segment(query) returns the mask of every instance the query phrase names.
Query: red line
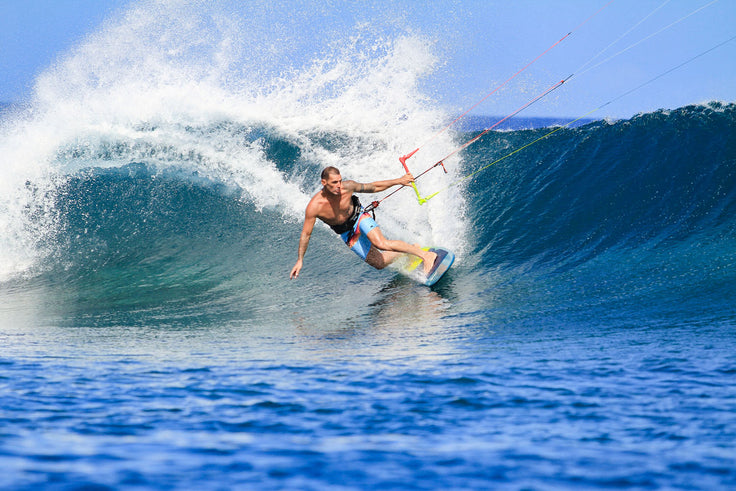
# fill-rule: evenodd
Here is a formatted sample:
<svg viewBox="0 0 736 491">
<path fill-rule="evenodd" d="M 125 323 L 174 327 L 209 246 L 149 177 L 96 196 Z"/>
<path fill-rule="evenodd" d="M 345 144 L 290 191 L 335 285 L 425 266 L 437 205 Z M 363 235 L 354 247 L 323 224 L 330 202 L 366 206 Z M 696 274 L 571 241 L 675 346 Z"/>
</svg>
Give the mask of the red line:
<svg viewBox="0 0 736 491">
<path fill-rule="evenodd" d="M 533 99 L 502 119 L 498 121 L 462 145 L 440 160 L 438 163 L 443 161 L 457 153 L 476 141 L 493 129 L 499 125 L 517 114 L 559 87 L 566 81 L 563 80 L 558 82 Z M 439 164 L 434 164 L 430 169 L 434 167 Z M 423 172 L 420 176 L 424 174 Z"/>
<path fill-rule="evenodd" d="M 611 0 L 586 19 L 548 48 L 496 88 L 481 99 L 475 104 L 443 128 L 437 132 L 427 140 L 416 148 L 407 158 L 408 158 L 415 153 L 421 148 L 438 136 L 444 132 L 478 106 L 488 98 L 520 74 L 567 38 L 574 32 L 579 29 L 612 3 L 615 0 Z"/>
</svg>

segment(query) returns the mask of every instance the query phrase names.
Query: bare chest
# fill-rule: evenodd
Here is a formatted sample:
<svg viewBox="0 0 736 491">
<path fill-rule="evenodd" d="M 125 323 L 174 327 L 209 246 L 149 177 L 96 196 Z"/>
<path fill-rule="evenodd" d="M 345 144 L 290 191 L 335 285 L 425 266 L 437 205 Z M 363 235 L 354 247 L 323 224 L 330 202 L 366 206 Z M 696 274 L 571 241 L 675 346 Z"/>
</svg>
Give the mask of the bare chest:
<svg viewBox="0 0 736 491">
<path fill-rule="evenodd" d="M 344 193 L 338 198 L 333 199 L 321 198 L 318 203 L 318 218 L 329 225 L 338 225 L 343 223 L 349 219 L 353 212 L 352 193 Z"/>
</svg>

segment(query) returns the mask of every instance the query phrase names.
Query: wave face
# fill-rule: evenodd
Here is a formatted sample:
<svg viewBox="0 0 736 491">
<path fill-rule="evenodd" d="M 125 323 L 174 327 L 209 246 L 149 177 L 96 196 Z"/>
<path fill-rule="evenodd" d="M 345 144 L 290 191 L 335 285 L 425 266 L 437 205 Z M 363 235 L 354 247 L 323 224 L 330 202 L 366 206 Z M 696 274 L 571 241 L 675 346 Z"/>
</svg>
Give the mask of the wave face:
<svg viewBox="0 0 736 491">
<path fill-rule="evenodd" d="M 648 317 L 677 312 L 693 317 L 732 315 L 735 246 L 736 174 L 735 105 L 711 104 L 643 114 L 626 121 L 592 123 L 576 129 L 564 129 L 489 168 L 468 186 L 469 220 L 474 226 L 476 240 L 472 249 L 479 278 L 519 276 L 526 279 L 514 281 L 509 293 L 518 295 L 519 284 L 526 284 L 532 296 L 555 312 L 579 310 L 581 314 L 604 316 L 636 317 L 644 311 Z M 466 161 L 480 168 L 551 131 L 549 129 L 494 133 L 466 153 Z"/>
<path fill-rule="evenodd" d="M 656 316 L 658 311 L 694 316 L 731 314 L 735 254 L 736 178 L 734 105 L 711 104 L 641 115 L 627 121 L 592 123 L 576 129 L 564 129 L 487 169 L 443 201 L 419 208 L 408 192 L 391 197 L 377 211 L 386 234 L 454 247 L 461 253 L 457 266 L 437 291 L 465 300 L 462 308 L 494 317 L 529 315 L 528 319 L 576 313 L 587 317 L 592 306 L 599 315 Z M 79 169 L 49 179 L 40 187 L 28 181 L 21 190 L 34 206 L 26 206 L 23 223 L 34 259 L 20 274 L 6 263 L 8 291 L 52 290 L 57 313 L 81 315 L 104 321 L 114 312 L 161 313 L 183 320 L 221 315 L 250 318 L 257 312 L 272 312 L 293 301 L 309 303 L 301 287 L 328 298 L 355 285 L 380 298 L 383 287 L 398 278 L 394 272 L 373 272 L 360 263 L 323 226 L 314 234 L 304 274 L 298 283 L 284 280 L 295 255 L 302 209 L 313 190 L 320 159 L 309 155 L 349 145 L 350 135 L 316 130 L 301 140 L 283 135 L 277 129 L 226 121 L 204 128 L 180 127 L 181 134 L 161 136 L 162 128 L 138 128 L 136 140 L 100 138 L 95 146 L 65 146 L 57 151 L 57 165 Z M 550 129 L 495 132 L 468 149 L 455 177 L 488 164 L 547 133 Z M 180 146 L 184 135 L 194 148 L 216 139 L 238 147 L 250 169 L 225 167 L 226 155 L 214 165 L 202 153 Z M 441 172 L 435 171 L 435 184 L 443 185 Z M 420 189 L 430 191 L 428 181 L 419 180 Z M 438 204 L 450 210 L 434 216 Z"/>
</svg>

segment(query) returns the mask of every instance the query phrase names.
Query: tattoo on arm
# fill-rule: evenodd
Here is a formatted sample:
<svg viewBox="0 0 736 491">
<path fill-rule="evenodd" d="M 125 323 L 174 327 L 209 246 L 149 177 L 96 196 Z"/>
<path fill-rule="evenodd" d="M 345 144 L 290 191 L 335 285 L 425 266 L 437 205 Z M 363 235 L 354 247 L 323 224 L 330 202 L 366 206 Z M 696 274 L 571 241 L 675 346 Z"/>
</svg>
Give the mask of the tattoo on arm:
<svg viewBox="0 0 736 491">
<path fill-rule="evenodd" d="M 376 186 L 372 183 L 361 183 L 353 181 L 349 181 L 353 192 L 360 193 L 371 193 L 376 192 Z"/>
</svg>

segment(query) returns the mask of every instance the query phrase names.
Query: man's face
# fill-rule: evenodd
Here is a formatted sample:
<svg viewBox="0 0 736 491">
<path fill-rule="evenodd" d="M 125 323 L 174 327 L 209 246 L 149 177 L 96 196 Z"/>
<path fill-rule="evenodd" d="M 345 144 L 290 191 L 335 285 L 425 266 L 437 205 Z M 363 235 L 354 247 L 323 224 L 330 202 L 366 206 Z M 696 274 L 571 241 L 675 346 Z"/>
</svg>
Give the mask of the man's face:
<svg viewBox="0 0 736 491">
<path fill-rule="evenodd" d="M 325 190 L 329 193 L 338 196 L 341 194 L 342 186 L 342 179 L 340 173 L 331 173 L 327 179 L 322 179 L 321 182 Z"/>
</svg>

